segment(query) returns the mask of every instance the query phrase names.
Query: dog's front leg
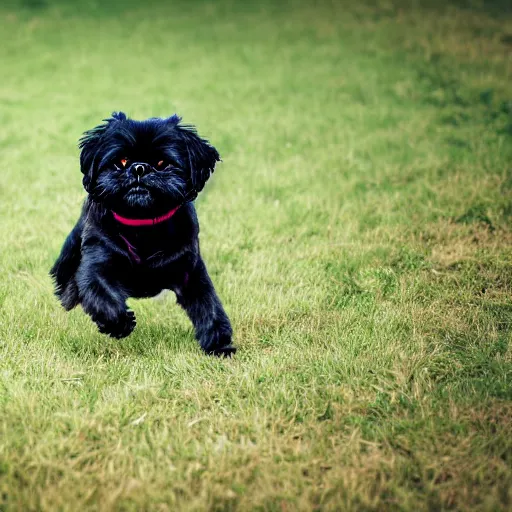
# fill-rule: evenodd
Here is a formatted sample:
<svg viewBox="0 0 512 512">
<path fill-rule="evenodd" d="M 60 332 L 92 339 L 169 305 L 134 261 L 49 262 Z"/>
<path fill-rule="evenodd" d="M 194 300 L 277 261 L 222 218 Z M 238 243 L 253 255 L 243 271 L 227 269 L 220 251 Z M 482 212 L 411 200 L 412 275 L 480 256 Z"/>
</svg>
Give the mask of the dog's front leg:
<svg viewBox="0 0 512 512">
<path fill-rule="evenodd" d="M 209 354 L 221 356 L 230 356 L 236 352 L 236 348 L 231 344 L 232 330 L 229 320 L 216 293 L 203 261 L 200 257 L 194 269 L 189 274 L 185 284 L 175 290 L 178 302 L 186 311 L 194 326 L 197 340 L 204 351 Z"/>
<path fill-rule="evenodd" d="M 100 245 L 83 246 L 82 253 L 82 259 L 76 275 L 80 303 L 85 311 L 97 325 L 100 332 L 116 338 L 122 338 L 127 336 L 135 329 L 136 322 L 134 313 L 128 310 L 126 303 L 128 296 L 112 273 L 115 267 L 110 260 L 112 256 L 106 248 Z"/>
</svg>

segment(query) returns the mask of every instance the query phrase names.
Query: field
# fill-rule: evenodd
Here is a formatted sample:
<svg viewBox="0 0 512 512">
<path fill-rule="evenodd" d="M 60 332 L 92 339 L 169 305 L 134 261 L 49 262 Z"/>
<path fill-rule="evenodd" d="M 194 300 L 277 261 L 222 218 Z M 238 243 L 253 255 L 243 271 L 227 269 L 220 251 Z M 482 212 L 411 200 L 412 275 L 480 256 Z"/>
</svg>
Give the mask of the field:
<svg viewBox="0 0 512 512">
<path fill-rule="evenodd" d="M 177 2 L 8 0 L 0 6 L 0 424 L 0 510 L 252 510 L 289 512 L 297 510 L 511 510 L 512 496 L 512 7 L 494 2 L 331 1 L 238 2 L 234 0 Z M 162 299 L 130 302 L 138 317 L 137 330 L 125 340 L 103 337 L 81 309 L 65 314 L 54 297 L 48 272 L 84 201 L 76 142 L 81 134 L 116 109 L 138 119 L 178 113 L 215 144 L 224 160 L 197 201 L 203 255 L 233 324 L 238 352 L 232 361 L 207 357 L 198 350 L 189 321 L 170 294 Z"/>
</svg>

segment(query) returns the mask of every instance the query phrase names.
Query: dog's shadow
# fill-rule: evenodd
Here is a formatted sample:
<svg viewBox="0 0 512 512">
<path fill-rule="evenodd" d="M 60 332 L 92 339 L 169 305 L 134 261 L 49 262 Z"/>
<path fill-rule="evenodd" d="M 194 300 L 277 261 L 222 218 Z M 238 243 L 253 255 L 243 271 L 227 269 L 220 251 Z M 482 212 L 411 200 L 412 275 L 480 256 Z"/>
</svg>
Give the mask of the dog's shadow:
<svg viewBox="0 0 512 512">
<path fill-rule="evenodd" d="M 95 326 L 86 315 L 79 311 L 67 313 L 69 319 L 68 328 L 61 331 L 58 336 L 56 341 L 62 352 L 74 359 L 80 359 L 85 362 L 89 361 L 106 360 L 135 357 L 140 358 L 168 358 L 180 354 L 199 354 L 200 350 L 194 335 L 192 326 L 187 326 L 186 321 L 173 314 L 167 316 L 157 314 L 153 319 L 146 307 L 137 316 L 138 323 L 136 328 L 130 336 L 120 339 L 115 339 L 98 332 Z"/>
</svg>

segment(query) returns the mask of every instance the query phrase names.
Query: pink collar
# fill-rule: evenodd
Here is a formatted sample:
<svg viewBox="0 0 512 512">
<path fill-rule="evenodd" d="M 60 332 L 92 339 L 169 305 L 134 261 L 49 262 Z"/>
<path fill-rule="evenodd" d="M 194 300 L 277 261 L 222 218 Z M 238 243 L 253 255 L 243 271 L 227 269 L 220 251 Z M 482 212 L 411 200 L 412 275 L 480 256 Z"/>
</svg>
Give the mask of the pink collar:
<svg viewBox="0 0 512 512">
<path fill-rule="evenodd" d="M 113 211 L 112 212 L 115 219 L 119 222 L 125 225 L 132 226 L 148 226 L 157 224 L 165 221 L 171 218 L 176 212 L 180 206 L 178 206 L 173 209 L 167 213 L 161 216 L 155 218 L 147 219 L 132 219 L 121 216 Z"/>
</svg>

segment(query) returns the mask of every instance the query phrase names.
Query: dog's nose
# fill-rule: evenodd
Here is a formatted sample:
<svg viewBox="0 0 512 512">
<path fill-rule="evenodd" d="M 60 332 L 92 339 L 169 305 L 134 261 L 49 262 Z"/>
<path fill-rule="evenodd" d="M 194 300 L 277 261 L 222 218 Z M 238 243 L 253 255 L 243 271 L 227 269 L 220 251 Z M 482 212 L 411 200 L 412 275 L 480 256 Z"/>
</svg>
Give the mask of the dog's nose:
<svg viewBox="0 0 512 512">
<path fill-rule="evenodd" d="M 146 168 L 143 164 L 134 164 L 133 167 L 133 173 L 137 176 L 142 176 L 145 174 Z"/>
</svg>

